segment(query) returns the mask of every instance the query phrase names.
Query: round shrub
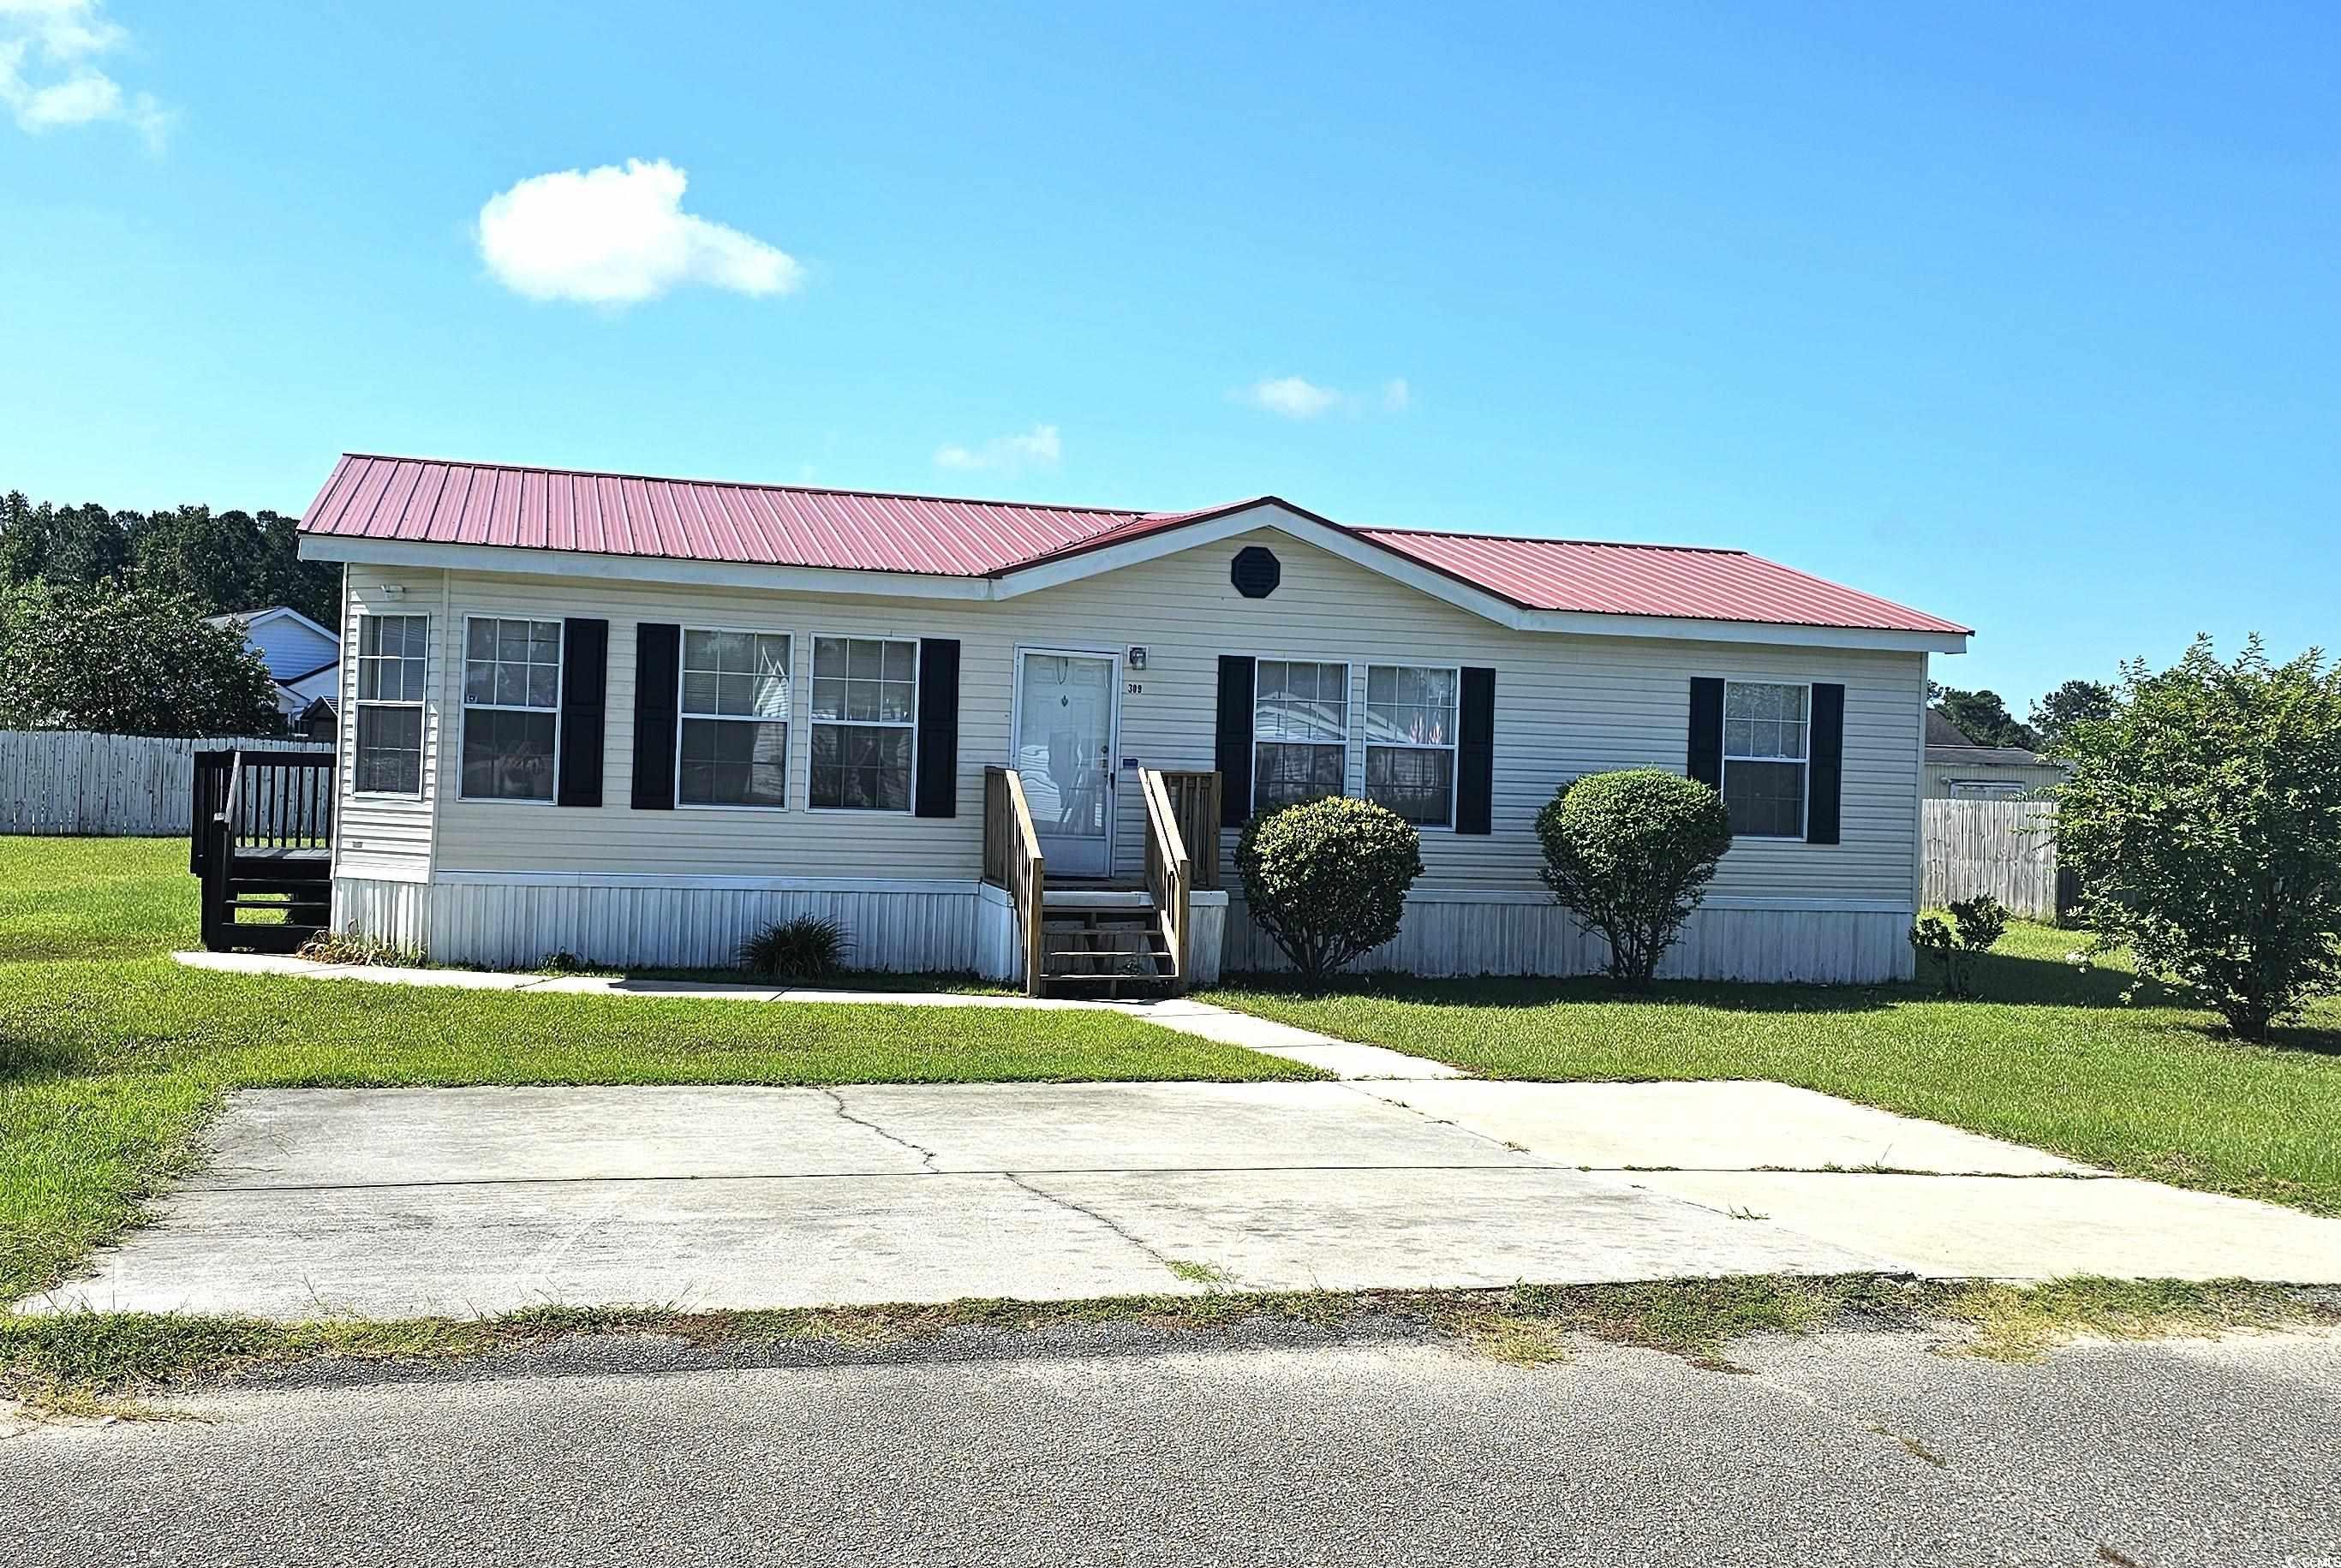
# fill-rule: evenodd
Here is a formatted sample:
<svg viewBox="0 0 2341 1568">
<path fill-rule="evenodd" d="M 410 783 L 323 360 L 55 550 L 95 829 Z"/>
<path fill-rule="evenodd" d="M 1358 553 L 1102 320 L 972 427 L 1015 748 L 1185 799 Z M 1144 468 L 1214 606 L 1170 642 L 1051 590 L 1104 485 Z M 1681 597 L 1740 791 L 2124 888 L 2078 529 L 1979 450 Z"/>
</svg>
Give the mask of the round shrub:
<svg viewBox="0 0 2341 1568">
<path fill-rule="evenodd" d="M 802 915 L 782 922 L 767 926 L 741 944 L 737 956 L 742 968 L 760 978 L 802 981 L 832 978 L 842 971 L 852 942 L 842 926 L 833 920 L 812 915 Z"/>
<path fill-rule="evenodd" d="M 1584 929 L 1602 936 L 1609 948 L 1609 975 L 1635 989 L 1649 987 L 1660 958 L 1697 905 L 1731 839 L 1728 812 L 1718 794 L 1706 783 L 1657 769 L 1591 773 L 1565 785 L 1539 812 L 1537 827 L 1546 859 L 1543 879 Z"/>
<path fill-rule="evenodd" d="M 1400 929 L 1408 889 L 1422 870 L 1419 834 L 1412 826 L 1390 809 L 1355 799 L 1330 796 L 1254 817 L 1246 824 L 1235 853 L 1251 918 L 1274 939 L 1304 979 L 1314 985 L 1350 960 L 1393 938 Z"/>
</svg>

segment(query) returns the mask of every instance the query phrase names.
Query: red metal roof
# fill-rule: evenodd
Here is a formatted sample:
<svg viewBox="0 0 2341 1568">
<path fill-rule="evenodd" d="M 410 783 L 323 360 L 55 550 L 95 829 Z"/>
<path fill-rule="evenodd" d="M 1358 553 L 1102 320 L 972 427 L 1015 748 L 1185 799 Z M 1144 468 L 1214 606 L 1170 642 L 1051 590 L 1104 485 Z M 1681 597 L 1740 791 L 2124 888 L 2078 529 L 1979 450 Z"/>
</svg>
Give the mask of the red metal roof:
<svg viewBox="0 0 2341 1568">
<path fill-rule="evenodd" d="M 1959 634 L 1967 629 L 1738 551 L 1375 529 L 1348 529 L 1267 495 L 1190 511 L 1154 512 L 618 474 L 351 453 L 343 457 L 301 521 L 303 535 L 535 549 L 714 562 L 844 569 L 951 576 L 990 576 L 1218 517 L 1271 502 L 1527 609 Z"/>
<path fill-rule="evenodd" d="M 1525 607 L 1542 610 L 1964 634 L 1970 629 L 1744 552 L 1728 550 L 1369 529 L 1360 535 Z"/>
</svg>

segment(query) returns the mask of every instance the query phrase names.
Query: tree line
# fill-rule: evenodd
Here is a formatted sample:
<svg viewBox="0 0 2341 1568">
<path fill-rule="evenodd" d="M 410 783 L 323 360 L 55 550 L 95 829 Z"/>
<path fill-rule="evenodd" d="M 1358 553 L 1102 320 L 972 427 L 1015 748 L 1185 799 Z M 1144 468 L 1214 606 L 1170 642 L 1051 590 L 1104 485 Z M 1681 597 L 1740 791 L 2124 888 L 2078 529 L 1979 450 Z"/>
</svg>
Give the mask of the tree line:
<svg viewBox="0 0 2341 1568">
<path fill-rule="evenodd" d="M 207 505 L 184 504 L 149 511 L 113 511 L 95 502 L 69 505 L 32 501 L 19 490 L 0 500 L 0 588 L 41 581 L 55 588 L 115 585 L 186 598 L 204 616 L 286 604 L 330 628 L 336 622 L 341 571 L 334 563 L 299 561 L 295 518 L 271 510 L 215 511 Z"/>
<path fill-rule="evenodd" d="M 0 498 L 0 728 L 89 729 L 112 733 L 191 736 L 274 733 L 281 726 L 269 670 L 235 625 L 208 626 L 206 617 L 285 604 L 331 628 L 338 621 L 339 567 L 297 558 L 297 519 L 267 510 L 251 512 L 190 504 L 144 512 L 33 501 L 19 490 Z"/>
<path fill-rule="evenodd" d="M 1998 694 L 1990 690 L 1968 690 L 1929 683 L 1929 705 L 1976 746 L 2044 750 L 2057 747 L 2079 724 L 2105 719 L 2113 713 L 2117 695 L 2112 684 L 2077 679 L 2067 680 L 2030 705 L 2027 720 L 2017 720 Z"/>
</svg>

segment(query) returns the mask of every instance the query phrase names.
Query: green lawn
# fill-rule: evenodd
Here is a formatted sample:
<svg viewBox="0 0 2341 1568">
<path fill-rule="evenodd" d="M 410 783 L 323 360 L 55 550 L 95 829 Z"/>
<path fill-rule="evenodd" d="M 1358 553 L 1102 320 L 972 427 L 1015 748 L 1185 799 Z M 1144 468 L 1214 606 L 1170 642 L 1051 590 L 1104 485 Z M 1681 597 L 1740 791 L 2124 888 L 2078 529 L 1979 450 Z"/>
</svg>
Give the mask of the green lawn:
<svg viewBox="0 0 2341 1568">
<path fill-rule="evenodd" d="M 1443 1060 L 1490 1077 L 1547 1080 L 1756 1078 L 1781 1081 L 2018 1141 L 2135 1175 L 2341 1215 L 2341 1007 L 2327 1001 L 2273 1047 L 2244 1047 L 2214 1035 L 2215 1018 L 2143 987 L 2134 1006 L 2118 999 L 2134 978 L 2116 967 L 2080 971 L 2064 958 L 2087 939 L 2071 931 L 2017 924 L 1978 973 L 1984 1000 L 1949 1003 L 1909 987 L 1878 988 L 1667 985 L 1651 999 L 1619 1000 L 1600 982 L 1503 979 L 1360 983 L 1338 994 L 1306 997 L 1257 978 L 1235 982 L 1207 999 L 1337 1036 Z"/>
<path fill-rule="evenodd" d="M 141 1200 L 188 1164 L 191 1139 L 228 1087 L 515 1084 L 737 1084 L 1302 1078 L 1320 1076 L 1294 1063 L 1169 1031 L 1112 1013 L 541 996 L 227 975 L 187 970 L 163 955 L 196 943 L 195 888 L 183 840 L 0 839 L 0 1304 L 41 1285 L 134 1218 Z"/>
</svg>

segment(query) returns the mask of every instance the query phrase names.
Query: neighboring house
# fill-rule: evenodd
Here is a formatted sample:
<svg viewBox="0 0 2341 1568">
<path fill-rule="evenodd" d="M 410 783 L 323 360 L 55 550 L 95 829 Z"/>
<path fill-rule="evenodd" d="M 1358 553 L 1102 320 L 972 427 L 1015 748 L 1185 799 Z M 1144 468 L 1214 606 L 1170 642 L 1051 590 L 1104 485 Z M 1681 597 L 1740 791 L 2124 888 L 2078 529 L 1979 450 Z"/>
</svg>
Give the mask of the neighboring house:
<svg viewBox="0 0 2341 1568">
<path fill-rule="evenodd" d="M 1928 799 L 2023 799 L 2065 780 L 2067 767 L 2027 749 L 1977 747 L 1944 715 L 1929 708 L 1926 719 L 1925 796 Z"/>
<path fill-rule="evenodd" d="M 261 654 L 275 684 L 275 703 L 285 726 L 313 739 L 332 740 L 334 735 L 334 717 L 340 695 L 340 640 L 337 634 L 286 605 L 208 618 L 208 624 L 240 626 L 248 643 Z"/>
<path fill-rule="evenodd" d="M 1739 829 L 1668 973 L 1868 982 L 1908 974 L 1918 886 L 1921 732 L 1929 653 L 1963 650 L 1967 629 L 1740 552 L 1343 527 L 1270 495 L 1191 512 L 1157 514 L 348 455 L 302 520 L 302 556 L 346 562 L 345 680 L 334 887 L 334 920 L 456 961 L 531 964 L 559 949 L 607 965 L 720 965 L 762 923 L 810 910 L 841 920 L 870 968 L 1022 973 L 1013 874 L 985 879 L 1014 769 L 1041 838 L 1051 915 L 1067 903 L 1142 903 L 1153 829 L 1140 769 L 1195 770 L 1220 791 L 1216 880 L 1183 911 L 1190 982 L 1272 961 L 1226 859 L 1250 811 L 1330 790 L 1381 800 L 1422 826 L 1424 866 L 1399 938 L 1365 962 L 1423 973 L 1573 972 L 1599 957 L 1541 885 L 1535 816 L 1565 780 L 1592 770 L 1653 765 L 1713 780 Z"/>
</svg>

